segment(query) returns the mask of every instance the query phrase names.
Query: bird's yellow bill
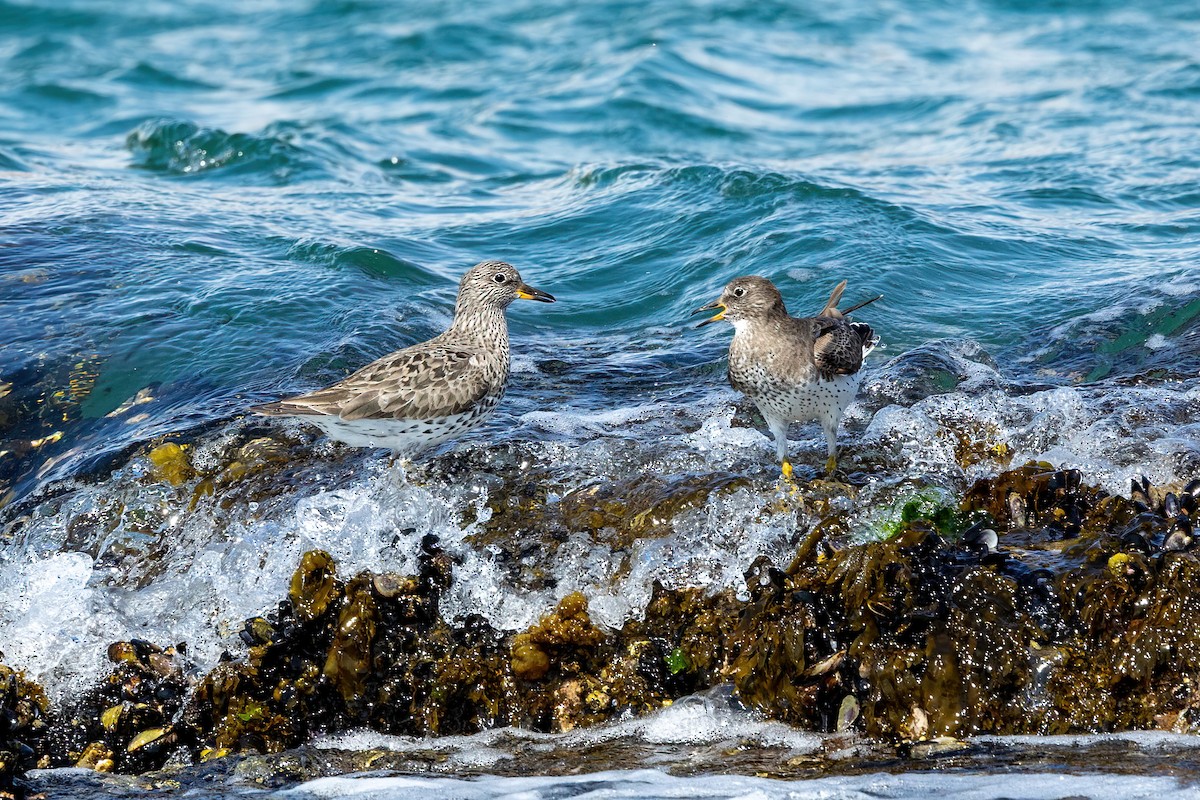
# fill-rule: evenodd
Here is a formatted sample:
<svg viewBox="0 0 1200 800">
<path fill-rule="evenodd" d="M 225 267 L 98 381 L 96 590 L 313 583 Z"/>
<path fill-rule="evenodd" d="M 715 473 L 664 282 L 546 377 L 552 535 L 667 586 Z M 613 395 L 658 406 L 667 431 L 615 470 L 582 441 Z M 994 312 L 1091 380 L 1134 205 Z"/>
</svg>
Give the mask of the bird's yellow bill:
<svg viewBox="0 0 1200 800">
<path fill-rule="evenodd" d="M 515 293 L 518 298 L 528 300 L 533 300 L 550 303 L 555 302 L 555 298 L 550 294 L 524 284 L 522 284 L 516 289 Z"/>
<path fill-rule="evenodd" d="M 725 319 L 724 315 L 727 310 L 726 306 L 719 301 L 715 301 L 691 312 L 694 314 L 715 309 L 720 309 L 719 313 L 714 316 L 699 323 L 696 328 L 702 327 L 713 322 L 721 321 Z"/>
</svg>

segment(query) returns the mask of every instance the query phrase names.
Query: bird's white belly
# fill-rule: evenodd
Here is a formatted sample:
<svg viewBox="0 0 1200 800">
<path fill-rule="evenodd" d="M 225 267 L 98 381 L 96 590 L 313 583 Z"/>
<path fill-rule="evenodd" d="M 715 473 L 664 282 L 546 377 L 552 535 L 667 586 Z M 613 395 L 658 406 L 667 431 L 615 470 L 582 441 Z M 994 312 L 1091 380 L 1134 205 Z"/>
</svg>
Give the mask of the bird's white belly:
<svg viewBox="0 0 1200 800">
<path fill-rule="evenodd" d="M 765 416 L 790 422 L 819 421 L 828 426 L 835 426 L 855 397 L 861 378 L 859 372 L 851 375 L 839 375 L 830 380 L 819 379 L 812 382 L 781 387 L 774 387 L 773 391 L 760 392 L 753 398 Z"/>
<path fill-rule="evenodd" d="M 488 414 L 473 411 L 430 420 L 414 419 L 387 420 L 375 419 L 346 420 L 333 415 L 305 415 L 300 418 L 321 428 L 329 437 L 352 446 L 386 448 L 402 455 L 411 456 L 461 434 L 479 424 Z"/>
</svg>

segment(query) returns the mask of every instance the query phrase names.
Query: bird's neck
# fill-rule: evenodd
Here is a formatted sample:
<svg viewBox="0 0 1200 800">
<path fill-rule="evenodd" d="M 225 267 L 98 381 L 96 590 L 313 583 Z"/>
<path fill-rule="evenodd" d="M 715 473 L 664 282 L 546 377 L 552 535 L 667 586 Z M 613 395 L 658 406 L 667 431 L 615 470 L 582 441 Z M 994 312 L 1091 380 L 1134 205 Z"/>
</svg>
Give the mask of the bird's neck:
<svg viewBox="0 0 1200 800">
<path fill-rule="evenodd" d="M 454 319 L 447 333 L 450 337 L 460 340 L 475 342 L 489 346 L 501 345 L 506 349 L 508 344 L 508 336 L 506 319 L 503 309 L 490 306 L 466 307 L 460 305 L 456 310 Z"/>
<path fill-rule="evenodd" d="M 744 319 L 731 320 L 734 331 L 734 337 L 740 339 L 753 334 L 757 327 L 754 322 Z"/>
<path fill-rule="evenodd" d="M 770 330 L 778 325 L 779 315 L 757 315 L 752 317 L 730 320 L 735 330 L 735 338 L 749 338 Z M 786 313 L 781 316 L 786 317 Z"/>
</svg>

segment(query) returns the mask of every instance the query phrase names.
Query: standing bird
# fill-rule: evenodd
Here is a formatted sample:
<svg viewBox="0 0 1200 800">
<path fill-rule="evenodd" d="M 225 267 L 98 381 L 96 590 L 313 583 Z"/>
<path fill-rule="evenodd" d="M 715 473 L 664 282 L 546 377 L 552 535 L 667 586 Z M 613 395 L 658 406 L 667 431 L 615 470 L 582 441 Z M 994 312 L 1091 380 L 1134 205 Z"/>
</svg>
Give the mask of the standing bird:
<svg viewBox="0 0 1200 800">
<path fill-rule="evenodd" d="M 516 298 L 554 303 L 554 296 L 526 285 L 515 268 L 501 261 L 485 261 L 468 270 L 460 282 L 453 322 L 445 332 L 429 340 L 386 355 L 327 388 L 251 408 L 254 413 L 272 416 L 294 416 L 319 426 L 330 437 L 354 446 L 388 448 L 407 458 L 477 426 L 490 414 L 504 394 L 509 372 L 509 344 L 505 310 Z"/>
<path fill-rule="evenodd" d="M 818 420 L 825 432 L 828 454 L 825 471 L 831 475 L 837 467 L 836 433 L 840 419 L 857 391 L 863 359 L 879 342 L 870 325 L 846 320 L 846 315 L 882 297 L 871 298 L 842 313 L 836 308 L 847 282 L 838 283 L 823 310 L 816 317 L 796 318 L 789 316 L 780 293 L 772 282 L 759 276 L 743 276 L 730 281 L 718 300 L 699 309 L 695 313 L 716 309 L 721 311 L 697 327 L 727 319 L 736 329 L 730 346 L 728 374 L 732 387 L 751 398 L 762 413 L 774 437 L 784 478 L 791 480 L 793 470 L 787 455 L 787 427 L 789 422 Z"/>
</svg>

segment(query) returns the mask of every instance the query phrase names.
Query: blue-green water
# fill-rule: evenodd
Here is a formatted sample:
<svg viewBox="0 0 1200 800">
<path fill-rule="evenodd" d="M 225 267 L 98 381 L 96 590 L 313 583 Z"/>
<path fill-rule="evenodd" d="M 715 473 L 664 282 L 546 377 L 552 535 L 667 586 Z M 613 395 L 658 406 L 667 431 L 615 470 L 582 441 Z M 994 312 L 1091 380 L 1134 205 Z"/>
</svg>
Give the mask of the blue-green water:
<svg viewBox="0 0 1200 800">
<path fill-rule="evenodd" d="M 232 622 L 271 604 L 304 546 L 323 546 L 353 563 L 402 567 L 407 556 L 383 544 L 413 516 L 454 529 L 467 500 L 445 487 L 390 489 L 377 453 L 265 512 L 219 518 L 235 532 L 212 542 L 213 519 L 163 514 L 150 532 L 121 523 L 82 545 L 65 524 L 120 495 L 124 508 L 158 508 L 130 454 L 168 434 L 211 448 L 240 425 L 246 405 L 328 383 L 386 352 L 431 336 L 448 322 L 458 275 L 480 259 L 507 259 L 558 304 L 517 304 L 509 311 L 515 362 L 509 393 L 490 423 L 453 447 L 469 459 L 516 441 L 535 462 L 564 464 L 579 481 L 715 466 L 771 475 L 771 446 L 723 382 L 728 328 L 694 329 L 690 313 L 737 275 L 756 272 L 777 281 L 794 312 L 814 312 L 843 277 L 851 301 L 882 292 L 885 299 L 860 313 L 884 338 L 842 433 L 846 463 L 872 473 L 865 490 L 918 478 L 954 487 L 998 465 L 955 462 L 964 441 L 1080 467 L 1113 490 L 1141 472 L 1160 482 L 1190 478 L 1200 469 L 1200 9 L 1199 2 L 630 2 L 137 2 L 0 2 L 0 447 L 0 650 L 55 688 L 102 664 L 101 645 L 122 629 L 165 641 L 190 640 L 201 658 L 216 658 Z M 646 545 L 628 582 L 596 616 L 618 622 L 653 579 L 724 585 L 759 553 L 785 554 L 749 500 L 710 508 L 706 531 L 730 518 L 728 537 Z M 558 590 L 485 608 L 497 624 L 524 624 L 572 586 L 602 586 L 607 564 L 586 553 L 560 569 Z M 152 570 L 126 554 L 150 534 L 170 540 Z M 796 426 L 797 463 L 820 463 L 820 433 Z M 475 587 L 503 584 L 458 536 Z M 45 630 L 80 628 L 72 647 L 46 645 Z M 468 585 L 456 602 L 469 611 L 492 601 Z"/>
<path fill-rule="evenodd" d="M 60 443 L 0 464 L 24 477 L 47 457 L 76 448 L 94 456 L 128 441 L 228 417 L 247 403 L 325 383 L 387 351 L 429 336 L 447 321 L 457 275 L 479 259 L 505 258 L 561 300 L 554 308 L 517 306 L 510 315 L 519 355 L 566 362 L 554 376 L 520 375 L 499 419 L 502 425 L 550 402 L 602 409 L 658 397 L 685 401 L 716 383 L 727 333 L 688 331 L 688 314 L 737 274 L 762 273 L 777 280 L 796 312 L 816 308 L 839 278 L 850 280 L 849 296 L 887 295 L 867 316 L 889 345 L 879 360 L 942 337 L 974 338 L 1015 378 L 1068 383 L 1159 368 L 1195 378 L 1200 155 L 1200 5 L 1193 3 L 667 3 L 395 3 L 5 2 L 0 3 L 0 343 L 0 376 L 18 391 L 53 372 L 63 384 L 81 361 L 97 376 Z M 103 418 L 147 385 L 157 387 L 145 421 L 131 426 Z M 12 435 L 34 439 L 55 429 L 17 421 Z"/>
</svg>

